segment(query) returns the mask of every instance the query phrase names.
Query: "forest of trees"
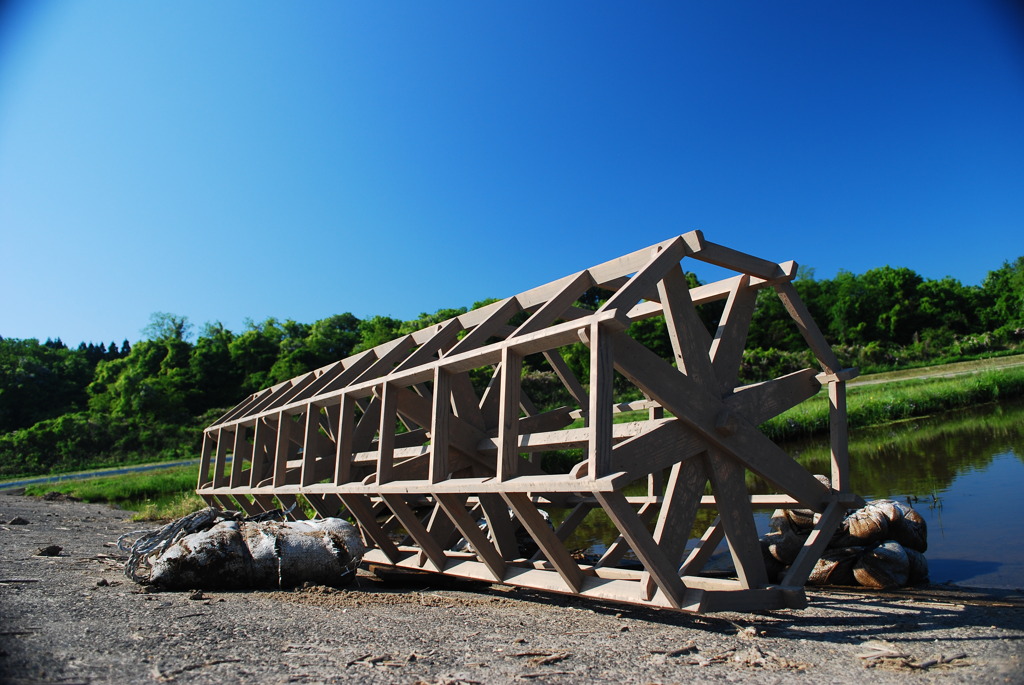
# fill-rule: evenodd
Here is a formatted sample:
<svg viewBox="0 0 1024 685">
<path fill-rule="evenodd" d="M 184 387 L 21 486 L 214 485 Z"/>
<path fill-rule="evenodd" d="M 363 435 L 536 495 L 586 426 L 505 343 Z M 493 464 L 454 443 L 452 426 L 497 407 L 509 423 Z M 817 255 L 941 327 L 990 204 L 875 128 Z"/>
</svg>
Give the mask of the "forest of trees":
<svg viewBox="0 0 1024 685">
<path fill-rule="evenodd" d="M 202 428 L 250 393 L 405 334 L 464 313 L 466 309 L 442 309 L 407 322 L 380 315 L 362 320 L 347 312 L 308 324 L 274 319 L 248 323 L 237 334 L 218 323 L 207 324 L 196 335 L 186 317 L 155 313 L 142 341 L 68 347 L 60 340 L 0 339 L 0 477 L 73 470 L 111 464 L 195 457 Z M 967 359 L 1017 351 L 1024 342 L 1024 256 L 991 272 L 980 286 L 965 286 L 955 279 L 928 280 L 908 268 L 880 267 L 859 275 L 841 271 L 834 279 L 816 280 L 812 270 L 803 270 L 794 284 L 844 364 L 869 372 L 904 366 Z M 770 288 L 760 293 L 743 365 L 744 380 L 754 381 L 814 364 L 802 338 Z M 660 318 L 635 323 L 629 333 L 654 350 L 671 359 L 668 338 Z M 540 405 L 558 401 L 542 371 L 527 364 L 523 372 L 533 376 L 534 402 Z M 567 361 L 586 379 L 587 350 L 580 344 L 564 351 Z M 712 332 L 719 309 L 711 305 L 700 308 Z M 604 293 L 595 288 L 580 304 L 597 307 Z"/>
</svg>

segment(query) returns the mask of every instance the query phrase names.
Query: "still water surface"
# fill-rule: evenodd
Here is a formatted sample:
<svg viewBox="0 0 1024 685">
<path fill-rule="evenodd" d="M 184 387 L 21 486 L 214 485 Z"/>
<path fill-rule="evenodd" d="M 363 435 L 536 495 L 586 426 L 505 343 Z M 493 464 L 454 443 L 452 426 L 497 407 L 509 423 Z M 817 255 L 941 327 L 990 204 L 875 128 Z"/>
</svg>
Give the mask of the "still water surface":
<svg viewBox="0 0 1024 685">
<path fill-rule="evenodd" d="M 851 431 L 850 441 L 852 489 L 867 499 L 889 498 L 908 502 L 928 523 L 928 558 L 931 582 L 951 582 L 967 586 L 1024 589 L 1024 403 L 1016 402 L 971 409 L 874 428 Z M 607 519 L 590 521 L 570 543 L 599 553 L 618 535 Z M 829 473 L 829 451 L 827 441 L 783 445 L 814 473 Z M 750 477 L 747 488 L 756 493 L 772 492 L 768 486 Z M 758 515 L 759 532 L 767 532 L 768 513 Z"/>
</svg>

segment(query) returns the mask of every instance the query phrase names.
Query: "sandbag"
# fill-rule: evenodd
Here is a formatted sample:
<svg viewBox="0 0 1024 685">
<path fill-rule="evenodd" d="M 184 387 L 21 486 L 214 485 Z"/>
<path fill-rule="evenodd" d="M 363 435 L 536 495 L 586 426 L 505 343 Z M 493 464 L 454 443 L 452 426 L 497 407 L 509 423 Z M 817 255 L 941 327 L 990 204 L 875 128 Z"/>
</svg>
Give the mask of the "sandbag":
<svg viewBox="0 0 1024 685">
<path fill-rule="evenodd" d="M 869 502 L 863 507 L 848 514 L 833 535 L 826 549 L 811 572 L 807 582 L 812 585 L 855 585 L 883 589 L 925 582 L 928 578 L 928 565 L 923 553 L 927 548 L 927 529 L 925 520 L 908 505 L 892 500 L 883 499 Z M 813 511 L 798 509 L 781 509 L 774 512 L 769 522 L 769 532 L 760 538 L 762 552 L 770 578 L 775 582 L 779 582 L 800 551 L 817 519 Z M 827 485 L 827 479 L 817 478 Z"/>
<path fill-rule="evenodd" d="M 133 544 L 125 572 L 134 581 L 167 589 L 234 589 L 287 588 L 309 583 L 341 587 L 353 582 L 364 550 L 356 528 L 344 520 L 333 518 L 302 521 L 255 520 L 245 518 L 240 513 L 205 510 L 179 520 L 157 531 L 148 531 Z"/>
</svg>

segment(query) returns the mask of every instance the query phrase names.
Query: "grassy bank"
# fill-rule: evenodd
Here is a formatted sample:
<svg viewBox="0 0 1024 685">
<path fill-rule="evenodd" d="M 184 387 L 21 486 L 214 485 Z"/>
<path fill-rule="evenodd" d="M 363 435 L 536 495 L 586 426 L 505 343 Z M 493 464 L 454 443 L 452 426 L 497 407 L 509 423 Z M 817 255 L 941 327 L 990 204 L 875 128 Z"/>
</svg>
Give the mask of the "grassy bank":
<svg viewBox="0 0 1024 685">
<path fill-rule="evenodd" d="M 987 403 L 1024 397 L 1024 367 L 1018 366 L 948 377 L 934 377 L 857 385 L 848 388 L 848 421 L 851 428 L 878 425 L 906 419 L 931 415 L 954 409 L 980 405 Z M 762 424 L 761 429 L 774 440 L 788 440 L 827 434 L 829 429 L 828 418 L 829 409 L 827 395 L 823 390 L 818 396 Z"/>
<path fill-rule="evenodd" d="M 853 428 L 882 425 L 896 421 L 935 414 L 950 410 L 1024 397 L 1024 366 L 986 370 L 949 377 L 935 376 L 908 380 L 898 376 L 891 378 L 881 375 L 865 378 L 862 384 L 850 386 L 848 398 L 849 424 Z M 198 476 L 198 465 L 157 471 L 30 486 L 26 491 L 33 496 L 56 490 L 90 502 L 108 502 L 125 509 L 136 511 L 135 520 L 147 520 L 175 518 L 202 507 L 204 503 L 194 492 Z M 816 397 L 762 425 L 761 429 L 772 438 L 779 441 L 826 435 L 828 431 L 828 399 L 824 391 Z M 618 420 L 637 420 L 645 412 L 617 415 Z M 978 365 L 946 371 L 970 371 Z"/>
<path fill-rule="evenodd" d="M 205 506 L 203 500 L 194 493 L 198 477 L 198 465 L 193 465 L 139 473 L 31 485 L 26 488 L 26 494 L 40 496 L 52 491 L 64 493 L 87 502 L 100 503 L 109 503 L 124 509 L 137 512 L 132 518 L 136 520 L 149 520 L 177 518 Z"/>
</svg>

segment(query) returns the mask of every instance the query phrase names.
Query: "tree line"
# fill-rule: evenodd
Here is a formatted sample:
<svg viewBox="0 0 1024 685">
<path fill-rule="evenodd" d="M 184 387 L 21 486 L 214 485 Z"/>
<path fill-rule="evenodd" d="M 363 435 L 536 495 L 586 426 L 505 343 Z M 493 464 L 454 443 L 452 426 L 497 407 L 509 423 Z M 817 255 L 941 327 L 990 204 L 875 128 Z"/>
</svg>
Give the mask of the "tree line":
<svg viewBox="0 0 1024 685">
<path fill-rule="evenodd" d="M 141 342 L 70 347 L 58 340 L 0 338 L 0 477 L 70 470 L 120 463 L 194 457 L 201 428 L 250 393 L 466 312 L 467 308 L 445 309 L 407 321 L 380 315 L 362 319 L 346 312 L 308 324 L 272 318 L 259 322 L 248 321 L 237 334 L 218 323 L 205 324 L 196 335 L 187 318 L 167 313 L 154 314 Z M 991 271 L 980 286 L 965 286 L 954 278 L 927 279 L 907 268 L 885 266 L 859 274 L 841 272 L 833 279 L 815 279 L 813 270 L 803 269 L 793 283 L 844 364 L 869 372 L 911 365 L 960 360 L 1018 351 L 1024 341 L 1024 256 Z M 749 383 L 815 364 L 804 341 L 770 287 L 760 291 L 740 374 Z M 551 371 L 529 357 L 524 366 L 524 386 L 537 406 L 560 405 L 565 396 Z M 635 322 L 629 333 L 665 358 L 673 357 L 662 319 Z M 563 356 L 585 382 L 589 355 L 579 343 L 563 350 Z M 713 303 L 699 308 L 710 333 L 714 332 L 723 303 Z M 596 308 L 609 294 L 595 287 L 580 300 L 580 306 Z M 691 287 L 700 283 L 689 273 Z"/>
</svg>

